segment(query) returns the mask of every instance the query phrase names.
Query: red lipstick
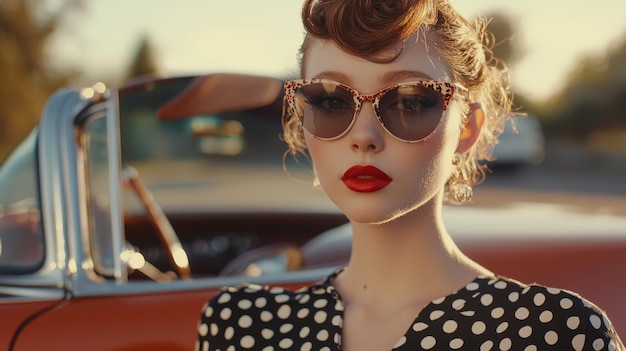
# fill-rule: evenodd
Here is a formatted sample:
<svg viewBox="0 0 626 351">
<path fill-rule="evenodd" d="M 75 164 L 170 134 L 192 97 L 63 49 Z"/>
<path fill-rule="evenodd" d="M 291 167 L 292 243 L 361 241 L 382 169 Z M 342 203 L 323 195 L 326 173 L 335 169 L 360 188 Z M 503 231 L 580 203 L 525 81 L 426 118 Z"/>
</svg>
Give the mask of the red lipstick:
<svg viewBox="0 0 626 351">
<path fill-rule="evenodd" d="M 362 166 L 358 165 L 349 168 L 343 175 L 341 179 L 350 190 L 357 192 L 374 192 L 380 190 L 389 184 L 393 180 L 385 172 L 373 166 Z"/>
</svg>

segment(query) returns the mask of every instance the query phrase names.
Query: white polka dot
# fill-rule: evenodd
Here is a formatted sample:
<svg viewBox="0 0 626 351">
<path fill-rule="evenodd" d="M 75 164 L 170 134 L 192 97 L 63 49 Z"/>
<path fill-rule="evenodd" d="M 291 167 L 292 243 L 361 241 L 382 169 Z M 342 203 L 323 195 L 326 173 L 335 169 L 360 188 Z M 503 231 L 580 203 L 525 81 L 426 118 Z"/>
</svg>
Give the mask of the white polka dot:
<svg viewBox="0 0 626 351">
<path fill-rule="evenodd" d="M 267 346 L 263 348 L 262 351 L 274 351 L 274 347 L 272 346 Z"/>
<path fill-rule="evenodd" d="M 486 325 L 485 323 L 481 321 L 476 321 L 478 322 L 474 322 L 472 326 L 472 333 L 474 333 L 476 335 L 480 335 L 486 331 Z"/>
<path fill-rule="evenodd" d="M 305 308 L 303 308 L 299 310 L 296 315 L 299 319 L 303 319 L 307 317 L 309 314 L 309 309 Z"/>
<path fill-rule="evenodd" d="M 527 338 L 531 336 L 532 334 L 532 327 L 530 326 L 525 326 L 521 328 L 520 329 L 518 333 L 521 338 Z"/>
<path fill-rule="evenodd" d="M 507 322 L 503 322 L 496 328 L 496 332 L 499 334 L 503 333 L 504 332 L 508 329 L 509 325 L 509 323 Z"/>
<path fill-rule="evenodd" d="M 231 345 L 227 347 L 226 351 L 236 351 L 236 349 L 234 345 Z"/>
<path fill-rule="evenodd" d="M 517 309 L 515 313 L 515 317 L 519 320 L 524 320 L 528 318 L 530 314 L 530 313 L 528 309 L 524 307 L 521 307 Z"/>
<path fill-rule="evenodd" d="M 204 316 L 208 318 L 212 317 L 214 310 L 210 305 L 209 307 L 207 307 L 204 311 Z"/>
<path fill-rule="evenodd" d="M 310 299 L 310 295 L 303 295 L 301 299 L 300 298 L 299 303 L 303 304 L 308 303 Z"/>
<path fill-rule="evenodd" d="M 285 302 L 289 301 L 290 296 L 285 294 L 275 295 L 274 299 L 276 303 L 280 304 L 287 303 Z"/>
<path fill-rule="evenodd" d="M 250 349 L 254 347 L 255 341 L 253 337 L 248 335 L 245 336 L 240 339 L 240 344 L 243 348 Z"/>
<path fill-rule="evenodd" d="M 512 342 L 510 338 L 505 338 L 501 340 L 499 346 L 500 350 L 505 351 L 506 351 L 510 350 L 512 346 Z"/>
<path fill-rule="evenodd" d="M 561 290 L 556 288 L 547 288 L 547 290 L 550 294 L 555 295 L 557 295 L 561 293 Z"/>
<path fill-rule="evenodd" d="M 519 299 L 520 294 L 517 292 L 513 292 L 508 295 L 509 302 L 517 302 Z"/>
<path fill-rule="evenodd" d="M 467 317 L 471 317 L 475 315 L 475 311 L 464 311 L 460 313 L 462 314 L 462 315 Z"/>
<path fill-rule="evenodd" d="M 324 341 L 328 340 L 329 336 L 329 334 L 327 330 L 323 329 L 319 331 L 316 336 L 316 339 L 323 342 Z"/>
<path fill-rule="evenodd" d="M 248 284 L 244 290 L 244 291 L 250 293 L 256 293 L 264 289 L 263 288 L 263 287 L 259 285 L 255 284 Z M 233 290 L 236 291 L 236 290 L 237 289 Z M 270 291 L 272 291 L 271 289 Z"/>
<path fill-rule="evenodd" d="M 592 345 L 594 350 L 602 350 L 604 347 L 604 340 L 603 340 L 599 338 L 597 339 L 595 339 L 591 345 L 591 347 Z"/>
<path fill-rule="evenodd" d="M 315 322 L 319 324 L 321 324 L 325 322 L 327 318 L 327 314 L 326 312 L 322 310 L 315 313 L 314 318 Z"/>
<path fill-rule="evenodd" d="M 541 306 L 545 303 L 546 299 L 545 295 L 541 293 L 538 293 L 534 296 L 533 301 L 536 307 L 537 306 Z"/>
<path fill-rule="evenodd" d="M 458 324 L 457 322 L 452 320 L 449 320 L 445 322 L 443 326 L 443 330 L 444 332 L 449 334 L 453 333 L 457 330 L 458 326 Z"/>
<path fill-rule="evenodd" d="M 432 304 L 436 305 L 440 305 L 442 303 L 446 300 L 446 297 L 442 297 L 432 301 Z"/>
<path fill-rule="evenodd" d="M 407 339 L 406 340 L 406 336 L 404 336 L 394 345 L 393 349 L 394 347 L 394 349 L 399 347 L 405 344 Z"/>
<path fill-rule="evenodd" d="M 283 324 L 279 329 L 280 332 L 284 334 L 289 333 L 294 328 L 293 324 L 287 323 L 285 324 Z"/>
<path fill-rule="evenodd" d="M 248 328 L 252 325 L 253 321 L 251 317 L 246 315 L 240 317 L 238 323 L 238 325 L 242 328 Z"/>
<path fill-rule="evenodd" d="M 299 337 L 303 339 L 309 336 L 310 332 L 310 328 L 305 326 L 305 327 L 302 328 L 299 333 Z"/>
<path fill-rule="evenodd" d="M 535 345 L 531 345 L 527 346 L 524 350 L 525 351 L 538 351 L 537 346 Z"/>
<path fill-rule="evenodd" d="M 506 288 L 507 287 L 507 283 L 505 281 L 501 280 L 494 284 L 494 287 L 501 290 Z"/>
<path fill-rule="evenodd" d="M 580 323 L 580 318 L 576 316 L 569 317 L 566 323 L 569 329 L 574 330 L 579 327 Z"/>
<path fill-rule="evenodd" d="M 480 350 L 481 351 L 488 351 L 492 350 L 494 344 L 493 343 L 491 340 L 487 340 L 481 345 Z"/>
<path fill-rule="evenodd" d="M 428 337 L 423 338 L 420 344 L 423 349 L 428 350 L 433 348 L 436 344 L 436 340 L 435 338 L 431 336 L 426 336 Z"/>
<path fill-rule="evenodd" d="M 312 349 L 312 344 L 309 342 L 304 343 L 301 347 L 300 350 L 301 351 L 311 351 Z"/>
<path fill-rule="evenodd" d="M 505 312 L 503 308 L 499 307 L 492 310 L 491 314 L 492 318 L 497 319 L 501 318 L 504 314 Z"/>
<path fill-rule="evenodd" d="M 281 319 L 288 319 L 291 313 L 291 307 L 288 305 L 282 305 L 277 311 L 277 317 Z"/>
<path fill-rule="evenodd" d="M 431 312 L 430 316 L 430 320 L 433 321 L 434 321 L 442 317 L 445 313 L 445 312 L 440 310 L 436 310 L 432 312 Z"/>
<path fill-rule="evenodd" d="M 210 327 L 210 332 L 212 336 L 216 336 L 217 335 L 219 331 L 219 327 L 216 323 L 212 323 Z"/>
<path fill-rule="evenodd" d="M 460 310 L 466 305 L 466 301 L 463 299 L 456 299 L 452 304 L 452 308 L 458 311 L 459 310 Z"/>
<path fill-rule="evenodd" d="M 330 351 L 332 350 L 328 347 L 324 347 L 319 350 L 321 351 Z"/>
<path fill-rule="evenodd" d="M 459 338 L 454 338 L 456 339 L 451 340 L 449 344 L 449 347 L 454 350 L 460 349 L 464 345 L 464 341 L 463 340 Z"/>
<path fill-rule="evenodd" d="M 202 336 L 204 337 L 205 336 L 208 334 L 209 329 L 207 324 L 206 324 L 203 323 L 198 326 L 198 333 Z"/>
<path fill-rule="evenodd" d="M 292 340 L 288 338 L 284 338 L 286 339 L 282 339 L 279 343 L 279 347 L 282 349 L 288 349 L 292 347 L 293 345 L 293 340 Z"/>
<path fill-rule="evenodd" d="M 316 308 L 320 309 L 325 307 L 326 305 L 327 307 L 328 301 L 326 300 L 321 299 L 316 301 L 315 301 L 313 305 Z"/>
<path fill-rule="evenodd" d="M 577 334 L 572 340 L 572 344 L 573 348 L 577 351 L 582 351 L 584 347 L 585 343 L 585 335 L 583 334 Z"/>
<path fill-rule="evenodd" d="M 247 310 L 252 307 L 252 302 L 249 300 L 243 299 L 239 301 L 237 305 L 238 305 L 239 308 L 243 310 Z"/>
<path fill-rule="evenodd" d="M 266 328 L 264 328 L 261 332 L 262 337 L 266 340 L 270 340 L 274 335 L 274 331 L 270 329 Z"/>
<path fill-rule="evenodd" d="M 467 290 L 470 291 L 475 291 L 481 286 L 476 282 L 470 282 L 466 287 Z"/>
<path fill-rule="evenodd" d="M 217 302 L 219 304 L 223 304 L 229 302 L 231 299 L 231 294 L 227 293 L 222 293 L 218 299 Z"/>
<path fill-rule="evenodd" d="M 567 298 L 563 298 L 562 300 L 561 298 L 560 304 L 561 308 L 565 309 L 566 310 L 571 308 L 572 306 L 573 308 L 573 302 L 571 299 Z"/>
<path fill-rule="evenodd" d="M 278 295 L 284 293 L 285 291 L 285 289 L 280 287 L 271 287 L 273 288 L 269 289 L 269 292 L 274 295 Z"/>
<path fill-rule="evenodd" d="M 428 328 L 428 325 L 422 322 L 417 322 L 419 323 L 415 323 L 412 328 L 415 332 L 419 332 L 424 330 Z"/>
<path fill-rule="evenodd" d="M 341 316 L 337 315 L 332 318 L 332 325 L 340 327 L 341 325 L 342 327 L 342 320 Z"/>
<path fill-rule="evenodd" d="M 208 351 L 209 349 L 209 345 L 208 341 L 203 341 L 202 344 L 202 349 L 200 350 L 204 351 Z"/>
<path fill-rule="evenodd" d="M 603 349 L 605 345 L 604 340 L 600 338 L 597 338 L 599 339 L 594 340 L 592 344 L 593 348 L 598 351 Z"/>
<path fill-rule="evenodd" d="M 540 314 L 539 319 L 542 323 L 548 323 L 553 320 L 553 315 L 551 311 L 545 311 Z"/>
<path fill-rule="evenodd" d="M 602 322 L 600 318 L 596 315 L 591 315 L 589 319 L 593 328 L 598 329 L 601 327 Z"/>
<path fill-rule="evenodd" d="M 260 319 L 264 322 L 268 322 L 272 320 L 273 318 L 273 316 L 271 312 L 267 311 L 262 311 L 260 315 Z"/>
<path fill-rule="evenodd" d="M 558 339 L 558 334 L 555 332 L 553 331 L 549 331 L 545 334 L 544 338 L 547 344 L 551 345 L 555 345 L 557 343 Z"/>
<path fill-rule="evenodd" d="M 228 327 L 225 329 L 224 336 L 226 340 L 231 340 L 234 335 L 235 330 L 234 329 L 233 327 Z"/>
<path fill-rule="evenodd" d="M 267 299 L 263 297 L 260 297 L 255 300 L 255 306 L 259 308 L 264 308 L 267 304 Z"/>
<path fill-rule="evenodd" d="M 344 306 L 342 302 L 338 300 L 335 304 L 335 310 L 338 311 L 342 311 L 344 310 Z"/>
<path fill-rule="evenodd" d="M 232 310 L 229 308 L 224 308 L 220 313 L 220 318 L 225 321 L 229 319 L 232 315 Z"/>
<path fill-rule="evenodd" d="M 493 302 L 493 296 L 489 294 L 482 295 L 480 300 L 482 305 L 484 306 L 488 306 L 492 304 Z"/>
</svg>

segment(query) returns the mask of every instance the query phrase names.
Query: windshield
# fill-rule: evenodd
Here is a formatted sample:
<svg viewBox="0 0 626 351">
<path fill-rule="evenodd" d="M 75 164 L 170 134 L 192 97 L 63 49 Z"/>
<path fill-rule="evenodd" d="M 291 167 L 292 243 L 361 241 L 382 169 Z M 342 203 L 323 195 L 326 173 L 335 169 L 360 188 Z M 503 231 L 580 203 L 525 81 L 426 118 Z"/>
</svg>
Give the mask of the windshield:
<svg viewBox="0 0 626 351">
<path fill-rule="evenodd" d="M 38 191 L 39 187 L 37 179 L 37 156 L 36 147 L 37 133 L 35 130 L 14 152 L 0 168 L 0 274 L 22 274 L 36 271 L 41 265 L 44 259 L 44 239 L 41 220 L 40 199 Z"/>
</svg>

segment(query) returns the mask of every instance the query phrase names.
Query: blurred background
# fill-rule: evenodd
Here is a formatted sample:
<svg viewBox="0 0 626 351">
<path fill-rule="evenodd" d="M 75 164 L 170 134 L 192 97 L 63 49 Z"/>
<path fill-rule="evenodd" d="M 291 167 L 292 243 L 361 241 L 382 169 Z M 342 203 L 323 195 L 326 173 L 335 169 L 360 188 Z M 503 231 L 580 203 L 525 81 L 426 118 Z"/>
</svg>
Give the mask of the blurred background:
<svg viewBox="0 0 626 351">
<path fill-rule="evenodd" d="M 296 52 L 302 39 L 302 28 L 298 18 L 302 0 L 241 0 L 237 1 L 193 0 L 175 3 L 164 0 L 110 0 L 106 1 L 70 0 L 0 0 L 0 163 L 36 124 L 45 101 L 56 89 L 66 86 L 87 86 L 99 81 L 114 87 L 134 77 L 148 74 L 171 75 L 224 71 L 270 75 L 285 78 L 297 75 Z M 491 19 L 489 27 L 494 34 L 495 55 L 508 62 L 512 71 L 516 105 L 530 116 L 519 124 L 519 135 L 507 130 L 502 139 L 511 139 L 496 150 L 497 159 L 492 166 L 494 172 L 506 175 L 506 184 L 513 176 L 519 189 L 526 187 L 600 193 L 612 196 L 626 196 L 626 20 L 626 2 L 622 0 L 597 0 L 593 2 L 573 0 L 503 2 L 499 0 L 450 0 L 467 19 L 483 16 Z M 502 177 L 490 177 L 487 183 L 497 188 Z"/>
</svg>

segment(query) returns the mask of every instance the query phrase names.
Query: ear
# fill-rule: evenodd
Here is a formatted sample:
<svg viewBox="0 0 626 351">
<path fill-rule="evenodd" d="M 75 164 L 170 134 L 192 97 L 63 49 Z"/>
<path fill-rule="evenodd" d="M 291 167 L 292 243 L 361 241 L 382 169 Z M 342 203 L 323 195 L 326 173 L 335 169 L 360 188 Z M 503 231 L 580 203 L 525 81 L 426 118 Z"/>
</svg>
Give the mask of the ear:
<svg viewBox="0 0 626 351">
<path fill-rule="evenodd" d="M 461 133 L 459 144 L 456 151 L 462 154 L 468 151 L 475 143 L 480 135 L 481 130 L 484 123 L 485 117 L 485 113 L 480 103 L 473 103 L 470 107 L 470 112 L 469 110 L 467 121 Z"/>
</svg>

